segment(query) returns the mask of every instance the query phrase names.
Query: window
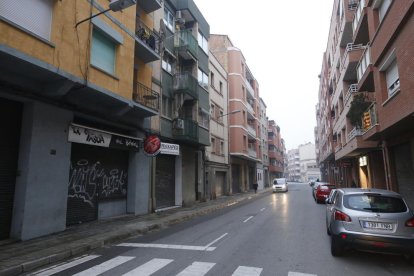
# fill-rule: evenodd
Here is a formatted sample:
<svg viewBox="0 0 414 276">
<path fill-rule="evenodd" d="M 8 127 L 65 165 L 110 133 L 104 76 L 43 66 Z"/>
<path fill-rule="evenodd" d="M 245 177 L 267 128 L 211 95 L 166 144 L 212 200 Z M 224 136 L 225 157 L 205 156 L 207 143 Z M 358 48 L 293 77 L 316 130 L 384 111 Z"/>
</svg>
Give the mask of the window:
<svg viewBox="0 0 414 276">
<path fill-rule="evenodd" d="M 0 0 L 0 16 L 27 30 L 32 33 L 44 39 L 50 40 L 50 35 L 52 19 L 52 12 L 53 8 L 54 0 L 33 0 L 27 1 L 5 0 Z"/>
<path fill-rule="evenodd" d="M 210 114 L 211 118 L 213 118 L 214 120 L 215 116 L 215 106 L 212 102 L 210 109 Z"/>
<path fill-rule="evenodd" d="M 209 113 L 208 111 L 201 108 L 199 108 L 199 122 L 198 122 L 200 126 L 205 128 L 208 129 L 209 129 L 209 119 L 210 121 Z"/>
<path fill-rule="evenodd" d="M 400 82 L 399 77 L 397 63 L 395 59 L 387 69 L 386 72 L 386 80 L 387 84 L 388 96 L 390 97 L 399 90 L 400 86 Z"/>
<path fill-rule="evenodd" d="M 378 7 L 379 19 L 381 23 L 384 18 L 386 13 L 387 12 L 392 0 L 380 0 L 379 3 Z"/>
<path fill-rule="evenodd" d="M 174 17 L 172 13 L 167 9 L 165 9 L 164 12 L 164 22 L 167 27 L 173 32 L 174 32 Z"/>
<path fill-rule="evenodd" d="M 213 137 L 211 137 L 211 149 L 212 153 L 216 153 L 216 147 L 215 138 Z"/>
<path fill-rule="evenodd" d="M 199 48 L 200 46 L 207 55 L 208 53 L 208 42 L 206 38 L 199 32 L 198 33 L 198 42 Z"/>
<path fill-rule="evenodd" d="M 174 64 L 174 59 L 169 53 L 165 52 L 164 51 L 162 62 L 162 68 L 169 73 L 171 74 L 175 73 L 173 72 Z"/>
<path fill-rule="evenodd" d="M 224 141 L 220 141 L 220 154 L 224 154 Z"/>
<path fill-rule="evenodd" d="M 198 69 L 198 82 L 200 86 L 207 90 L 208 90 L 208 75 L 202 71 L 203 70 Z"/>
<path fill-rule="evenodd" d="M 213 87 L 215 87 L 214 74 L 212 71 L 210 74 L 210 85 Z"/>
<path fill-rule="evenodd" d="M 91 64 L 103 70 L 104 71 L 113 75 L 115 74 L 116 49 L 116 44 L 114 40 L 110 38 L 105 34 L 97 28 L 94 27 L 92 37 L 91 60 Z"/>
<path fill-rule="evenodd" d="M 223 91 L 223 84 L 220 80 L 219 85 L 219 91 L 221 95 L 223 93 L 222 89 Z"/>
</svg>

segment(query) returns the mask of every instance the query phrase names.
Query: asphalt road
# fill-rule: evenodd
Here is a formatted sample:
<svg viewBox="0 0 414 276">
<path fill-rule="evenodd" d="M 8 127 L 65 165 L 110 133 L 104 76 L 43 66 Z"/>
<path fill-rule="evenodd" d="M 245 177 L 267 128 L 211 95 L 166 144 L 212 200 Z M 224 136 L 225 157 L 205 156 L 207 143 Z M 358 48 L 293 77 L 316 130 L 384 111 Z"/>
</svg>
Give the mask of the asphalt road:
<svg viewBox="0 0 414 276">
<path fill-rule="evenodd" d="M 306 184 L 292 183 L 289 187 L 289 192 L 266 195 L 243 205 L 237 205 L 216 213 L 189 221 L 165 230 L 156 232 L 96 251 L 91 254 L 37 272 L 37 275 L 88 275 L 178 275 L 182 276 L 213 275 L 241 275 L 245 276 L 266 275 L 296 276 L 315 275 L 414 275 L 414 268 L 399 256 L 375 254 L 362 252 L 349 252 L 343 257 L 335 258 L 330 255 L 330 241 L 325 229 L 325 206 L 314 202 L 310 187 Z"/>
</svg>

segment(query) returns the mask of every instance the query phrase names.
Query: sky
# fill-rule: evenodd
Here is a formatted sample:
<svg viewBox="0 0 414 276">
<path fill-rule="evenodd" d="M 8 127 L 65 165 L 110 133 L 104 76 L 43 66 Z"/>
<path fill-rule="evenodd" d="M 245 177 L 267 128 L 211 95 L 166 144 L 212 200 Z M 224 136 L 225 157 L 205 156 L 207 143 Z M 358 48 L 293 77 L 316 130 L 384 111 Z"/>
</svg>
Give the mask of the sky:
<svg viewBox="0 0 414 276">
<path fill-rule="evenodd" d="M 308 142 L 315 143 L 314 130 L 316 125 L 315 108 L 318 101 L 319 75 L 321 70 L 322 58 L 326 48 L 333 4 L 333 0 L 320 0 L 316 1 L 302 0 L 288 1 L 270 0 L 193 0 L 209 24 L 211 34 L 224 34 L 229 36 L 235 47 L 241 50 L 246 60 L 247 65 L 259 84 L 259 94 L 267 106 L 267 116 L 281 127 L 281 136 L 285 141 L 286 149 L 290 150 Z"/>
</svg>

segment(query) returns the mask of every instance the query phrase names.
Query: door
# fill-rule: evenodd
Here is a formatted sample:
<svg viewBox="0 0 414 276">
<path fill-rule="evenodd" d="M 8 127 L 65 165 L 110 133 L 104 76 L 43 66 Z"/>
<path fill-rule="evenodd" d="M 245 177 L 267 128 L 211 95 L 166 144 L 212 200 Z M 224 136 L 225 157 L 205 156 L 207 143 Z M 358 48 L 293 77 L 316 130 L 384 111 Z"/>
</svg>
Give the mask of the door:
<svg viewBox="0 0 414 276">
<path fill-rule="evenodd" d="M 232 165 L 231 170 L 232 168 L 232 192 L 233 194 L 238 193 L 240 193 L 240 165 Z"/>
<path fill-rule="evenodd" d="M 224 186 L 226 173 L 224 172 L 216 172 L 215 187 L 215 191 L 216 197 L 222 196 L 223 195 L 225 190 L 224 191 Z"/>
<path fill-rule="evenodd" d="M 156 172 L 155 187 L 156 207 L 157 209 L 174 206 L 175 204 L 175 156 L 169 155 L 158 155 L 156 158 Z"/>
<path fill-rule="evenodd" d="M 402 145 L 394 147 L 393 150 L 393 154 L 395 166 L 395 172 L 397 180 L 398 188 L 399 193 L 404 197 L 410 207 L 414 208 L 414 167 L 411 147 L 410 142 Z"/>
<path fill-rule="evenodd" d="M 0 239 L 5 239 L 9 238 L 12 218 L 13 207 L 17 169 L 20 134 L 22 114 L 22 104 L 16 102 L 3 99 L 0 99 L 0 150 Z"/>
</svg>

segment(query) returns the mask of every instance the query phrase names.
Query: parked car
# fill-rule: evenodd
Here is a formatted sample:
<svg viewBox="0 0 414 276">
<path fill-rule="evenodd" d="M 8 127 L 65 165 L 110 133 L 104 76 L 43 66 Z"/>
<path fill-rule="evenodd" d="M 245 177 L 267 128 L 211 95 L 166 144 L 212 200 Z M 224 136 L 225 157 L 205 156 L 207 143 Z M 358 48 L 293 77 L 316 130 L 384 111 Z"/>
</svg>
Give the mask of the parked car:
<svg viewBox="0 0 414 276">
<path fill-rule="evenodd" d="M 272 189 L 273 187 L 273 192 L 288 192 L 288 184 L 286 178 L 274 178 L 272 182 L 273 184 Z"/>
<path fill-rule="evenodd" d="M 315 191 L 315 200 L 318 204 L 321 203 L 325 203 L 325 201 L 328 197 L 332 189 L 335 189 L 335 186 L 336 185 L 323 183 L 323 184 L 318 185 Z"/>
<path fill-rule="evenodd" d="M 316 195 L 315 197 L 317 187 L 320 185 L 330 185 L 330 183 L 326 182 L 324 182 L 316 181 L 312 187 L 312 195 L 315 200 L 316 200 Z"/>
<path fill-rule="evenodd" d="M 331 254 L 334 256 L 340 256 L 344 253 L 346 249 L 352 249 L 404 254 L 410 258 L 412 263 L 414 259 L 414 212 L 406 203 L 402 196 L 396 192 L 378 189 L 344 188 L 331 191 L 330 195 L 326 201 L 327 205 L 326 210 L 326 222 L 327 232 L 331 237 Z"/>
</svg>

